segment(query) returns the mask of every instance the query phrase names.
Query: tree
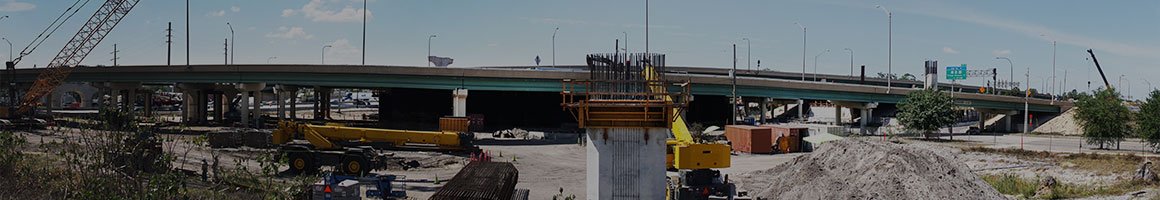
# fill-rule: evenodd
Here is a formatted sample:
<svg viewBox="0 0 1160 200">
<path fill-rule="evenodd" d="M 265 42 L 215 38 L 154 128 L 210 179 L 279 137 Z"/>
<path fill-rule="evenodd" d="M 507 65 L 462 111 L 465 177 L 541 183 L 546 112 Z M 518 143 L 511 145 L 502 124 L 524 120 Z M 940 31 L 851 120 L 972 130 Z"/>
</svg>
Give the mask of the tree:
<svg viewBox="0 0 1160 200">
<path fill-rule="evenodd" d="M 1083 128 L 1083 134 L 1088 144 L 1098 144 L 1102 150 L 1106 145 L 1111 145 L 1116 144 L 1123 140 L 1124 136 L 1128 135 L 1131 128 L 1129 124 L 1131 117 L 1127 108 L 1122 104 L 1122 100 L 1119 98 L 1120 94 L 1114 89 L 1098 90 L 1094 96 L 1081 95 L 1074 109 L 1078 109 L 1076 115 L 1076 119 Z"/>
<path fill-rule="evenodd" d="M 931 89 L 925 89 L 909 93 L 906 98 L 898 104 L 899 110 L 898 117 L 903 126 L 910 130 L 921 131 L 928 139 L 932 133 L 940 128 L 949 126 L 954 123 L 957 116 L 953 109 L 952 98 L 947 94 Z"/>
<path fill-rule="evenodd" d="M 1150 94 L 1145 103 L 1140 106 L 1140 110 L 1137 114 L 1137 130 L 1139 137 L 1147 143 L 1147 145 L 1155 151 L 1160 147 L 1160 90 L 1153 90 Z"/>
<path fill-rule="evenodd" d="M 916 81 L 918 80 L 915 75 L 909 73 L 905 73 L 901 78 L 901 80 L 905 80 Z"/>
</svg>

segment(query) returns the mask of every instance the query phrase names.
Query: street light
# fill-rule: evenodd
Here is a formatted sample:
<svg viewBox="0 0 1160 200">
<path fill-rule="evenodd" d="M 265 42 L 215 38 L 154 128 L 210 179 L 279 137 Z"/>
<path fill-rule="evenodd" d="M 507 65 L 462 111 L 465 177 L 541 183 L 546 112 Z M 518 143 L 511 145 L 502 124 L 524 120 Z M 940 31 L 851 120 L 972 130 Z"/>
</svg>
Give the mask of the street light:
<svg viewBox="0 0 1160 200">
<path fill-rule="evenodd" d="M 1013 62 L 1007 57 L 996 57 L 995 59 L 1003 60 L 1007 60 L 1009 63 L 1010 68 L 1010 72 L 1011 72 L 1009 81 L 1013 81 Z"/>
<path fill-rule="evenodd" d="M 7 42 L 9 46 L 9 61 L 13 61 L 14 60 L 12 50 L 12 43 L 8 40 L 5 38 L 0 38 L 1 39 Z M 7 17 L 6 15 L 5 17 Z"/>
<path fill-rule="evenodd" d="M 848 48 L 844 48 L 845 52 L 846 50 L 850 56 L 850 76 L 853 77 L 853 69 L 854 53 L 852 49 Z"/>
<path fill-rule="evenodd" d="M 825 49 L 825 50 L 816 55 L 814 61 L 813 77 L 813 81 L 817 81 L 818 80 L 817 75 L 817 61 L 818 57 L 826 53 L 830 52 L 830 50 L 829 49 Z"/>
<path fill-rule="evenodd" d="M 744 42 L 745 40 L 747 44 L 747 71 L 752 71 L 751 66 L 751 40 L 748 38 L 743 38 Z"/>
<path fill-rule="evenodd" d="M 625 45 L 624 50 L 626 54 L 630 53 L 629 51 L 628 44 L 628 40 L 627 33 L 626 31 L 622 31 L 623 35 L 624 33 L 624 37 Z"/>
<path fill-rule="evenodd" d="M 553 67 L 556 67 L 556 60 L 555 43 L 556 35 L 559 29 L 559 27 L 556 27 L 553 32 L 552 37 L 552 63 Z"/>
<path fill-rule="evenodd" d="M 890 93 L 891 83 L 892 77 L 891 79 L 892 71 L 892 13 L 884 7 L 880 5 L 874 6 L 883 10 L 888 16 L 888 64 L 887 85 L 887 93 Z"/>
<path fill-rule="evenodd" d="M 271 62 L 271 60 L 276 59 L 278 58 L 276 57 L 268 57 L 267 62 L 265 63 L 270 64 Z"/>
<path fill-rule="evenodd" d="M 231 36 L 230 43 L 231 41 L 230 47 L 231 45 L 230 54 L 230 64 L 234 64 L 235 62 L 236 53 L 235 48 L 236 50 L 236 46 L 235 44 L 236 40 L 234 37 L 234 30 L 231 25 L 230 22 L 227 22 L 227 25 L 229 28 Z"/>
<path fill-rule="evenodd" d="M 1052 41 L 1053 52 L 1052 63 L 1052 72 L 1051 81 L 1052 87 L 1051 85 L 1051 90 L 1054 94 L 1059 92 L 1056 85 L 1056 51 L 1057 43 L 1056 41 L 1045 34 L 1041 34 L 1040 36 L 1044 37 Z M 1055 100 L 1053 96 L 1052 101 L 1053 104 Z"/>
<path fill-rule="evenodd" d="M 433 34 L 429 36 L 428 41 L 428 52 L 427 61 L 424 62 L 426 62 L 428 67 L 430 67 L 431 61 L 430 63 L 431 51 L 431 40 L 437 36 Z"/>
<path fill-rule="evenodd" d="M 322 61 L 321 61 L 324 66 L 325 64 L 325 60 L 326 48 L 332 47 L 332 45 L 324 45 L 322 48 Z"/>
<path fill-rule="evenodd" d="M 802 66 L 801 81 L 805 81 L 806 63 L 806 46 L 807 38 L 806 40 L 807 31 L 806 27 L 798 22 L 794 22 L 795 25 L 798 25 L 801 29 L 803 34 L 803 38 L 802 59 Z"/>
</svg>

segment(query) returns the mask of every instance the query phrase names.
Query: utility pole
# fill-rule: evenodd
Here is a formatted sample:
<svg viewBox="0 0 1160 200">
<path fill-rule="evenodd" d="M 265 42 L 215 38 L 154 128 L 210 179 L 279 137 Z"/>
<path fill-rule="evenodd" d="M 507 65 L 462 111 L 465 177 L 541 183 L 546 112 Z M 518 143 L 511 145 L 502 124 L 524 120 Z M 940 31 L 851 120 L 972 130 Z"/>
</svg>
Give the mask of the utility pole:
<svg viewBox="0 0 1160 200">
<path fill-rule="evenodd" d="M 362 49 L 361 54 L 362 52 L 361 58 L 362 56 L 361 63 L 362 65 L 366 65 L 365 61 L 366 55 L 365 57 L 366 51 L 366 25 L 367 19 L 366 21 L 368 9 L 367 8 L 367 0 L 364 0 L 363 17 L 363 28 Z"/>
<path fill-rule="evenodd" d="M 555 43 L 556 35 L 559 29 L 559 27 L 556 27 L 552 35 L 552 63 L 553 67 L 556 67 L 556 60 Z"/>
<path fill-rule="evenodd" d="M 172 22 L 168 22 L 168 28 L 166 29 L 167 35 L 166 34 L 167 40 L 166 39 L 167 46 L 167 66 L 172 64 L 171 63 L 172 43 Z"/>
<path fill-rule="evenodd" d="M 887 88 L 886 93 L 890 93 L 891 89 L 892 79 L 892 25 L 892 13 L 884 7 L 880 5 L 876 5 L 876 7 L 882 9 L 888 16 L 888 72 L 886 77 L 887 79 Z"/>
<path fill-rule="evenodd" d="M 743 38 L 744 42 L 745 40 L 747 44 L 747 71 L 752 71 L 751 60 L 751 40 L 748 38 Z"/>
<path fill-rule="evenodd" d="M 732 80 L 731 99 L 731 114 L 730 121 L 732 125 L 736 125 L 737 111 L 737 105 L 736 82 L 736 73 L 737 68 L 736 67 L 737 63 L 736 52 L 736 44 L 733 44 L 732 49 L 733 47 L 733 54 L 732 69 L 730 75 Z"/>
<path fill-rule="evenodd" d="M 227 25 L 229 28 L 231 37 L 228 39 L 233 43 L 230 43 L 231 49 L 229 49 L 230 55 L 228 64 L 234 64 L 235 62 L 234 56 L 235 58 L 236 56 L 236 44 L 235 46 L 236 40 L 234 36 L 234 31 L 231 24 L 227 21 Z"/>
<path fill-rule="evenodd" d="M 806 63 L 806 44 L 807 38 L 806 39 L 807 31 L 807 30 L 805 26 L 797 22 L 793 22 L 801 28 L 803 35 L 803 40 L 802 57 L 802 66 L 801 81 L 805 81 Z"/>
<path fill-rule="evenodd" d="M 1028 71 L 1025 72 L 1025 87 L 1026 87 L 1025 91 L 1024 103 L 1025 107 L 1024 112 L 1024 120 L 1023 133 L 1025 134 L 1020 135 L 1020 149 L 1023 149 L 1023 135 L 1029 134 L 1029 127 L 1030 117 L 1028 99 L 1030 95 L 1030 85 L 1029 72 L 1029 68 L 1024 68 Z"/>
<path fill-rule="evenodd" d="M 118 66 L 118 59 L 119 59 L 118 55 L 119 51 L 117 48 L 117 44 L 115 44 L 113 45 L 114 49 L 111 53 L 113 56 L 113 58 L 109 59 L 113 62 L 113 66 Z"/>
<path fill-rule="evenodd" d="M 189 0 L 186 0 L 186 33 L 186 64 L 187 70 L 192 70 L 190 63 L 190 37 L 191 39 L 190 30 L 190 5 Z"/>
</svg>

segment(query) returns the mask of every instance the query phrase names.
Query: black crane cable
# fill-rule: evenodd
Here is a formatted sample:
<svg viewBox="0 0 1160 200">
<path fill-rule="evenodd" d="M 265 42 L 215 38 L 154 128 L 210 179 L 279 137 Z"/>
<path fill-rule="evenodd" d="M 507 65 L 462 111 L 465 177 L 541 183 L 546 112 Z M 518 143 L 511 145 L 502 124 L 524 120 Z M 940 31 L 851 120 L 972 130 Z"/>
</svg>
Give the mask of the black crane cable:
<svg viewBox="0 0 1160 200">
<path fill-rule="evenodd" d="M 70 19 L 82 8 L 90 2 L 90 0 L 78 0 L 63 12 L 47 27 L 27 46 L 20 52 L 19 57 L 13 60 L 14 64 L 20 62 L 24 56 L 30 54 L 44 42 L 61 27 L 64 23 Z M 69 11 L 73 11 L 70 14 Z"/>
</svg>

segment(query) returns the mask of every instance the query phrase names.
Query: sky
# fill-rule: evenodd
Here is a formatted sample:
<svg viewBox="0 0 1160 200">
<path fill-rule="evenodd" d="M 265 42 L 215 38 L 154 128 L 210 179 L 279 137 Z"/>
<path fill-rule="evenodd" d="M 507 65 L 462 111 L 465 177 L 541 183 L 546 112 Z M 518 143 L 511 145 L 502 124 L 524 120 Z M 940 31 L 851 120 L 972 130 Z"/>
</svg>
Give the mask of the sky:
<svg viewBox="0 0 1160 200">
<path fill-rule="evenodd" d="M 801 72 L 803 67 L 803 31 L 796 23 L 806 27 L 805 70 L 831 74 L 850 74 L 852 49 L 854 65 L 866 65 L 868 75 L 883 72 L 922 74 L 924 60 L 937 60 L 941 66 L 967 64 L 969 69 L 998 69 L 1000 78 L 1027 83 L 1026 71 L 1032 88 L 1051 88 L 1054 61 L 1055 83 L 1059 89 L 1084 91 L 1102 86 L 1102 82 L 1085 49 L 1094 49 L 1110 84 L 1130 91 L 1133 98 L 1146 98 L 1147 88 L 1160 72 L 1156 65 L 1160 59 L 1160 1 L 1134 0 L 1117 1 L 1047 0 L 1007 1 L 883 0 L 879 1 L 823 0 L 668 0 L 648 2 L 648 52 L 665 53 L 668 66 L 732 67 L 733 44 L 737 44 L 737 68 L 759 68 L 780 71 Z M 229 24 L 233 26 L 236 64 L 321 64 L 323 55 L 327 64 L 359 64 L 363 51 L 363 15 L 366 11 L 366 63 L 372 65 L 426 66 L 429 38 L 431 55 L 455 58 L 454 67 L 535 65 L 534 57 L 541 56 L 541 65 L 583 65 L 585 54 L 613 52 L 618 38 L 622 47 L 632 52 L 644 52 L 646 38 L 645 1 L 601 0 L 572 1 L 552 0 L 427 0 L 367 0 L 365 9 L 361 0 L 191 0 L 187 35 L 185 0 L 143 0 L 82 63 L 86 65 L 111 65 L 116 43 L 120 65 L 157 65 L 166 64 L 166 23 L 173 23 L 172 64 L 186 64 L 186 40 L 190 39 L 190 64 L 224 64 L 223 41 L 231 36 Z M 11 41 L 17 54 L 75 1 L 0 0 L 0 25 L 0 36 Z M 103 1 L 92 0 L 20 63 L 20 68 L 45 65 Z M 972 78 L 961 82 L 984 85 L 988 79 Z M 892 21 L 876 4 L 892 12 Z M 998 55 L 1010 58 L 1012 63 L 995 59 Z M 555 55 L 553 59 L 553 35 L 555 28 Z"/>
</svg>

